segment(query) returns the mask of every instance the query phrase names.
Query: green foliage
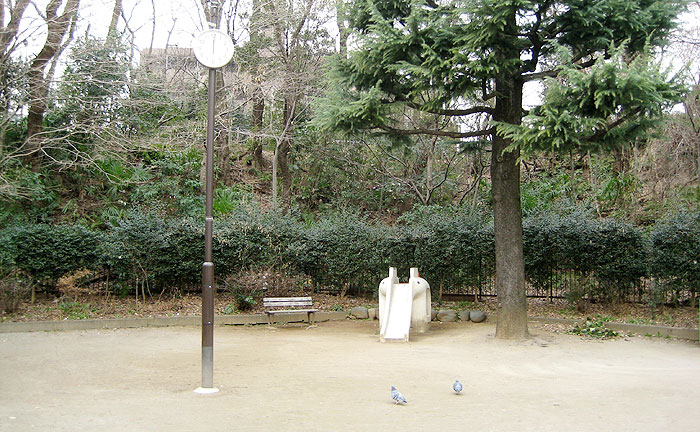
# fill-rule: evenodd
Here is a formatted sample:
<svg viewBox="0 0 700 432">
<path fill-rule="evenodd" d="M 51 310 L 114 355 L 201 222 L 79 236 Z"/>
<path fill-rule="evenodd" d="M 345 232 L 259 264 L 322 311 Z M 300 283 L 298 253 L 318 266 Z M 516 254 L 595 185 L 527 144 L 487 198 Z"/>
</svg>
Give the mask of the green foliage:
<svg viewBox="0 0 700 432">
<path fill-rule="evenodd" d="M 238 292 L 233 294 L 236 301 L 236 305 L 238 310 L 243 311 L 248 311 L 252 309 L 257 303 L 253 295 L 248 295 Z"/>
<path fill-rule="evenodd" d="M 418 267 L 422 276 L 434 287 L 472 287 L 493 276 L 494 266 L 492 222 L 481 215 L 469 215 L 460 208 L 420 207 L 404 215 L 394 227 L 371 223 L 351 212 L 340 212 L 317 221 L 302 222 L 291 214 L 263 211 L 252 203 L 238 205 L 228 214 L 215 220 L 213 247 L 216 276 L 219 281 L 234 280 L 243 272 L 265 269 L 308 276 L 318 285 L 358 294 L 374 292 L 390 266 L 397 267 L 400 274 L 407 274 L 410 267 Z M 565 214 L 535 213 L 524 220 L 524 249 L 527 281 L 536 288 L 544 289 L 558 271 L 573 271 L 587 279 L 582 292 L 568 292 L 573 303 L 585 297 L 604 302 L 613 301 L 625 294 L 643 278 L 653 276 L 656 283 L 649 293 L 649 298 L 663 298 L 666 289 L 699 291 L 697 263 L 700 259 L 700 215 L 688 211 L 661 222 L 647 235 L 645 230 L 615 220 L 594 218 L 582 210 Z M 136 279 L 157 290 L 197 285 L 201 282 L 204 236 L 203 218 L 173 218 L 141 210 L 130 210 L 104 232 L 93 231 L 78 225 L 21 224 L 0 230 L 0 270 L 4 274 L 18 268 L 40 283 L 53 283 L 61 276 L 80 269 L 107 269 L 114 288 L 134 286 Z M 239 310 L 251 305 L 260 292 L 240 292 Z"/>
<path fill-rule="evenodd" d="M 223 313 L 227 315 L 233 314 L 237 312 L 236 305 L 234 304 L 229 304 L 224 308 Z"/>
<path fill-rule="evenodd" d="M 52 211 L 56 208 L 58 199 L 57 192 L 58 186 L 48 171 L 35 172 L 15 159 L 11 159 L 2 166 L 2 181 L 7 182 L 5 187 L 0 188 L 0 200 L 2 204 L 0 211 L 2 218 L 12 218 L 16 216 L 20 218 L 38 222 L 47 220 Z"/>
<path fill-rule="evenodd" d="M 648 258 L 648 243 L 640 229 L 614 220 L 597 220 L 579 212 L 562 216 L 549 213 L 526 218 L 523 224 L 523 235 L 526 275 L 530 283 L 539 288 L 546 287 L 555 264 L 557 270 L 573 270 L 593 276 L 597 283 L 591 285 L 590 294 L 602 300 L 609 301 L 624 293 L 647 274 Z M 571 292 L 572 299 L 583 294 Z"/>
<path fill-rule="evenodd" d="M 109 269 L 116 279 L 128 282 L 136 279 L 147 280 L 155 287 L 178 287 L 188 283 L 194 283 L 199 280 L 198 271 L 201 267 L 203 260 L 204 229 L 203 224 L 196 224 L 192 219 L 164 219 L 156 214 L 137 211 L 130 211 L 124 219 L 105 236 L 100 253 L 101 265 Z"/>
<path fill-rule="evenodd" d="M 249 203 L 253 201 L 253 195 L 249 188 L 244 185 L 238 185 L 231 187 L 220 187 L 215 190 L 213 201 L 213 210 L 215 216 L 220 216 L 232 213 L 237 205 Z"/>
<path fill-rule="evenodd" d="M 662 45 L 675 25 L 674 18 L 684 9 L 685 1 L 651 0 L 608 0 L 593 2 L 576 0 L 550 1 L 449 1 L 445 3 L 372 0 L 354 0 L 349 7 L 357 38 L 356 48 L 347 59 L 339 58 L 333 62 L 330 89 L 316 120 L 321 127 L 352 132 L 369 128 L 390 132 L 400 124 L 406 107 L 451 116 L 470 116 L 471 112 L 443 110 L 459 100 L 477 105 L 486 90 L 481 84 L 497 79 L 514 83 L 518 80 L 530 80 L 559 74 L 558 78 L 547 83 L 546 102 L 540 110 L 535 109 L 523 126 L 499 124 L 499 132 L 515 139 L 527 149 L 540 142 L 560 151 L 584 142 L 578 136 L 601 138 L 608 145 L 639 132 L 650 125 L 643 114 L 655 114 L 679 95 L 679 87 L 666 82 L 662 73 L 642 56 L 635 56 L 650 46 Z M 543 65 L 550 71 L 540 77 L 528 75 Z M 581 60 L 595 58 L 590 74 Z M 616 127 L 621 125 L 620 131 L 607 130 L 608 119 Z M 619 45 L 633 61 L 625 63 Z"/>
<path fill-rule="evenodd" d="M 653 126 L 658 125 L 662 114 L 675 104 L 681 102 L 684 91 L 682 84 L 667 79 L 666 73 L 660 70 L 660 65 L 653 65 L 647 56 L 639 56 L 628 62 L 627 46 L 612 48 L 610 57 L 600 57 L 589 70 L 583 70 L 573 64 L 567 51 L 561 51 L 563 56 L 558 77 L 546 81 L 547 90 L 543 104 L 531 110 L 520 125 L 498 123 L 498 129 L 500 134 L 512 140 L 512 148 L 519 147 L 527 156 L 542 150 L 567 153 L 572 150 L 579 152 L 609 150 L 643 135 Z"/>
<path fill-rule="evenodd" d="M 683 289 L 688 289 L 700 294 L 700 211 L 689 211 L 685 210 L 667 218 L 656 225 L 651 233 L 652 253 L 651 267 L 650 271 L 651 275 L 658 279 L 660 286 L 676 290 Z"/>
<path fill-rule="evenodd" d="M 612 318 L 608 317 L 604 317 L 600 315 L 597 315 L 593 318 L 587 317 L 585 323 L 582 327 L 577 323 L 569 333 L 578 335 L 601 339 L 605 339 L 618 337 L 620 335 L 615 331 L 605 327 L 606 322 L 612 321 Z"/>
<path fill-rule="evenodd" d="M 52 226 L 44 224 L 14 226 L 7 228 L 0 233 L 0 248 L 5 250 L 1 258 L 3 263 L 24 271 L 35 281 L 42 283 L 55 283 L 62 275 L 85 268 L 94 269 L 98 266 L 98 248 L 101 242 L 101 234 L 90 230 L 79 225 L 62 225 Z"/>
<path fill-rule="evenodd" d="M 303 232 L 296 241 L 290 242 L 285 254 L 294 269 L 310 276 L 319 283 L 345 289 L 349 286 L 366 289 L 378 284 L 378 277 L 386 271 L 381 270 L 384 266 L 382 252 L 386 250 L 382 242 L 383 238 L 382 228 L 370 224 L 349 213 L 338 213 L 314 224 Z"/>
<path fill-rule="evenodd" d="M 82 320 L 90 318 L 93 308 L 88 304 L 77 302 L 61 302 L 58 306 L 62 314 L 65 319 L 76 320 Z"/>
<path fill-rule="evenodd" d="M 435 287 L 443 284 L 447 286 L 477 286 L 482 275 L 490 274 L 494 266 L 493 237 L 492 226 L 483 217 L 473 216 L 456 208 L 438 211 L 438 207 L 427 207 L 405 215 L 403 221 L 411 221 L 403 229 L 406 235 L 403 241 L 412 246 L 413 254 L 407 261 L 396 263 L 419 268 L 421 275 Z"/>
</svg>

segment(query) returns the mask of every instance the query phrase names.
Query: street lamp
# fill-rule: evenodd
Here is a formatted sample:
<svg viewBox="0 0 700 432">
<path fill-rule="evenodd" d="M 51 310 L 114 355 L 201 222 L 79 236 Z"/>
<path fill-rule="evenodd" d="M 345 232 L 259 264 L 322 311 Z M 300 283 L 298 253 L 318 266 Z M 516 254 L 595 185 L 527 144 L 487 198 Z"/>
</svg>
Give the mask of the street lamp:
<svg viewBox="0 0 700 432">
<path fill-rule="evenodd" d="M 213 385 L 213 335 L 214 313 L 214 268 L 212 256 L 213 222 L 213 157 L 215 112 L 216 70 L 228 64 L 232 58 L 234 49 L 232 40 L 226 33 L 214 28 L 204 31 L 195 38 L 193 50 L 198 61 L 209 69 L 206 156 L 205 166 L 206 170 L 205 233 L 205 257 L 202 269 L 202 385 L 194 391 L 198 393 L 214 393 L 219 390 Z M 216 16 L 216 2 L 212 2 L 212 16 Z"/>
</svg>

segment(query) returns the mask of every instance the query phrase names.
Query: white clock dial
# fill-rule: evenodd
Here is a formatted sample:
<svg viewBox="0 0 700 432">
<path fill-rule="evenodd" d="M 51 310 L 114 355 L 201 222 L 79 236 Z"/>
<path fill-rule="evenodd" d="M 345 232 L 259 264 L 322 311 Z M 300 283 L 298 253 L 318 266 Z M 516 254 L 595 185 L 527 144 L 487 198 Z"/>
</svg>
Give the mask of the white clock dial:
<svg viewBox="0 0 700 432">
<path fill-rule="evenodd" d="M 232 40 L 225 32 L 215 29 L 210 29 L 203 32 L 195 38 L 193 45 L 193 49 L 195 56 L 200 63 L 205 66 L 211 68 L 219 68 L 224 66 L 229 63 L 232 58 L 234 51 L 234 46 Z"/>
</svg>

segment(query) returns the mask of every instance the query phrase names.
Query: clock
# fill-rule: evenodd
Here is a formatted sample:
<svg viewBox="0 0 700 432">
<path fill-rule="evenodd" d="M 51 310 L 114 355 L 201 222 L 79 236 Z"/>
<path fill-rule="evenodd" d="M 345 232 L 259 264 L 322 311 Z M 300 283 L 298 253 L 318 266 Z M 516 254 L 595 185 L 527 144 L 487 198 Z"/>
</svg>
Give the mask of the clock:
<svg viewBox="0 0 700 432">
<path fill-rule="evenodd" d="M 229 63 L 232 58 L 234 51 L 234 45 L 229 35 L 224 32 L 217 29 L 209 29 L 198 35 L 194 40 L 193 49 L 195 56 L 200 63 L 206 67 L 215 69 L 220 68 Z"/>
</svg>

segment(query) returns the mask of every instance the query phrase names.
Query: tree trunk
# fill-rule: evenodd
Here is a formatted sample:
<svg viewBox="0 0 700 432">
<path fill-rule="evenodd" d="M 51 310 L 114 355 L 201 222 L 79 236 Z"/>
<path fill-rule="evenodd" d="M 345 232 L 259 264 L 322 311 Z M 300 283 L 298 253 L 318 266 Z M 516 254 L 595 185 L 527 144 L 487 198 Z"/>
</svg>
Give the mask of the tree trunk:
<svg viewBox="0 0 700 432">
<path fill-rule="evenodd" d="M 216 109 L 215 122 L 215 135 L 214 148 L 218 150 L 217 159 L 217 166 L 219 171 L 218 180 L 229 186 L 231 185 L 232 173 L 230 160 L 231 150 L 229 146 L 228 136 L 226 132 L 228 126 L 222 113 L 226 112 L 225 84 L 223 72 L 221 68 L 216 70 L 215 89 L 215 105 Z"/>
<path fill-rule="evenodd" d="M 522 216 L 521 211 L 520 186 L 519 151 L 504 152 L 510 141 L 494 133 L 493 138 L 491 162 L 492 196 L 493 197 L 496 287 L 498 299 L 498 318 L 496 337 L 500 339 L 523 339 L 528 337 L 527 318 L 527 305 L 525 293 Z M 514 124 L 520 124 L 522 113 L 522 96 L 523 82 L 517 75 L 504 71 L 496 81 L 496 101 L 493 119 Z M 518 51 L 516 47 L 504 53 L 506 58 L 518 58 Z M 511 25 L 515 29 L 515 18 L 513 14 Z"/>
<path fill-rule="evenodd" d="M 345 17 L 345 9 L 342 0 L 336 0 L 336 19 L 339 35 L 339 53 L 343 58 L 347 58 L 347 46 L 349 34 L 349 30 L 346 24 Z"/>
<path fill-rule="evenodd" d="M 113 10 L 110 24 L 108 30 L 108 36 L 116 37 L 118 35 L 117 30 L 118 21 L 122 10 L 122 0 L 115 0 L 115 2 Z"/>
<path fill-rule="evenodd" d="M 260 89 L 256 89 L 253 101 L 252 112 L 252 131 L 256 133 L 260 132 L 263 128 L 263 124 L 265 101 L 262 93 Z M 255 167 L 262 172 L 266 167 L 265 160 L 263 156 L 263 139 L 259 136 L 255 136 L 252 138 L 253 144 L 253 160 Z"/>
<path fill-rule="evenodd" d="M 277 155 L 278 161 L 277 159 L 278 170 L 282 183 L 281 197 L 286 206 L 290 201 L 291 197 L 291 186 L 292 178 L 289 166 L 289 160 L 288 158 L 290 149 L 291 139 L 288 137 L 284 137 L 280 143 L 279 149 Z"/>
<path fill-rule="evenodd" d="M 272 197 L 273 207 L 277 209 L 278 201 L 278 157 L 280 145 L 280 142 L 278 141 L 275 146 L 273 157 L 272 166 Z"/>
<path fill-rule="evenodd" d="M 10 9 L 9 23 L 8 21 L 6 25 L 6 18 L 5 14 L 6 10 L 6 2 L 3 0 L 0 4 L 2 11 L 0 15 L 0 53 L 4 56 L 8 56 L 18 42 L 15 38 L 17 37 L 21 20 L 26 9 L 31 4 L 30 0 L 17 0 L 14 5 L 14 8 Z"/>
<path fill-rule="evenodd" d="M 277 154 L 277 165 L 282 182 L 282 201 L 286 204 L 290 203 L 291 195 L 291 190 L 292 176 L 289 167 L 289 154 L 291 146 L 295 112 L 295 108 L 296 102 L 293 95 L 286 95 L 284 102 L 284 128 L 282 137 Z"/>
<path fill-rule="evenodd" d="M 25 162 L 31 165 L 33 171 L 38 171 L 41 158 L 40 153 L 42 140 L 40 135 L 42 131 L 44 114 L 48 108 L 48 101 L 49 83 L 44 76 L 45 68 L 57 53 L 72 21 L 77 15 L 79 0 L 68 0 L 66 4 L 62 15 L 57 16 L 57 11 L 63 0 L 51 0 L 46 9 L 47 37 L 45 44 L 32 62 L 28 74 L 30 87 L 29 96 L 29 104 L 27 120 L 27 142 Z"/>
<path fill-rule="evenodd" d="M 425 191 L 425 197 L 423 200 L 423 205 L 428 205 L 431 197 L 432 180 L 433 170 L 433 163 L 434 143 L 427 156 L 426 168 Z"/>
</svg>

